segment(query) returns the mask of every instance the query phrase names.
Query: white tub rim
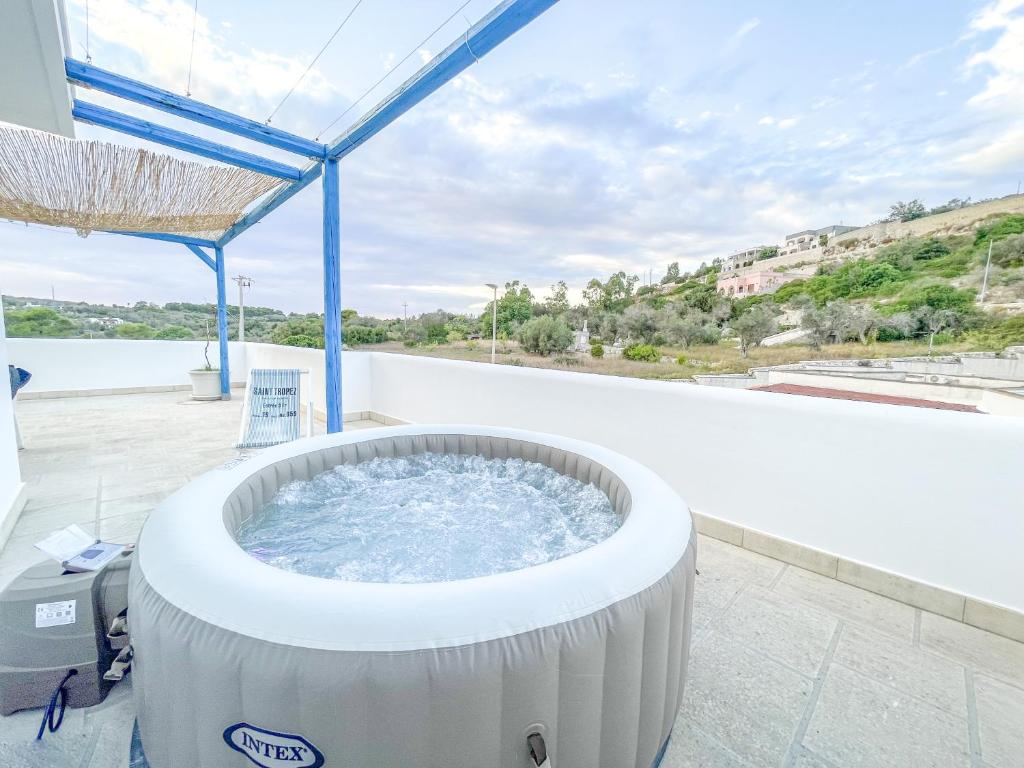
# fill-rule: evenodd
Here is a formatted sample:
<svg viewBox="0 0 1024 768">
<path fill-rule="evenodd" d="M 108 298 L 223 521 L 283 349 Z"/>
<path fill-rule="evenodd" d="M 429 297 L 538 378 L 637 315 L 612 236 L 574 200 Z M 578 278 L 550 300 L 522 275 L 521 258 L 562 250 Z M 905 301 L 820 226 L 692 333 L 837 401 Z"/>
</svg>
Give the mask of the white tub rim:
<svg viewBox="0 0 1024 768">
<path fill-rule="evenodd" d="M 524 430 L 474 425 L 423 425 L 419 424 L 340 433 L 294 441 L 212 470 L 166 499 L 151 515 L 140 536 L 137 564 L 148 584 L 172 604 L 214 626 L 270 642 L 329 650 L 396 652 L 454 647 L 515 635 L 583 617 L 647 589 L 665 577 L 684 555 L 693 533 L 691 518 L 682 500 L 660 477 L 639 463 L 606 448 L 575 439 Z M 222 512 L 225 502 L 248 478 L 271 465 L 302 454 L 349 443 L 423 434 L 480 436 L 528 441 L 588 457 L 616 475 L 629 488 L 631 509 L 622 526 L 607 539 L 580 552 L 538 566 L 464 580 L 415 584 L 348 582 L 292 573 L 261 562 L 242 550 L 225 525 Z"/>
</svg>

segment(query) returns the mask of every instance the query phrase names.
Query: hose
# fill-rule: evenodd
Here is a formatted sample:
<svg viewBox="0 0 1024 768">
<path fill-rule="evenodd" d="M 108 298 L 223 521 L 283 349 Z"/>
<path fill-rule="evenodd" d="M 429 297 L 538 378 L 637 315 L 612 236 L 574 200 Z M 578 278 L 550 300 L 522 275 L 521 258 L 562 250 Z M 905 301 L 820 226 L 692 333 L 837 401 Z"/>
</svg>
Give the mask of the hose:
<svg viewBox="0 0 1024 768">
<path fill-rule="evenodd" d="M 54 691 L 45 710 L 44 715 L 37 734 L 36 740 L 41 740 L 47 728 L 51 733 L 56 732 L 60 727 L 64 718 L 67 700 L 67 691 L 65 686 L 72 677 L 78 674 L 76 669 L 70 669 Z M 60 708 L 55 723 L 54 716 Z"/>
</svg>

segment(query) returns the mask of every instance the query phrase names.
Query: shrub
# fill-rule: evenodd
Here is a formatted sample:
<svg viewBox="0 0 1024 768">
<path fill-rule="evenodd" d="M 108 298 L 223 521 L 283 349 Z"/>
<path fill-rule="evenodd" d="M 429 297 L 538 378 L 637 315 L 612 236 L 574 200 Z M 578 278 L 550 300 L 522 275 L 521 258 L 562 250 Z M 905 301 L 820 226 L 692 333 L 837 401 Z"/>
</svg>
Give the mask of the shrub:
<svg viewBox="0 0 1024 768">
<path fill-rule="evenodd" d="M 171 325 L 159 330 L 154 337 L 159 340 L 173 340 L 192 339 L 194 336 L 191 330 L 185 327 L 177 325 Z"/>
<path fill-rule="evenodd" d="M 353 345 L 381 343 L 388 341 L 386 329 L 382 326 L 372 327 L 361 325 L 348 325 L 343 327 L 343 342 Z"/>
<path fill-rule="evenodd" d="M 568 367 L 583 367 L 583 361 L 575 356 L 567 355 L 561 355 L 553 358 L 553 362 L 557 365 Z"/>
<path fill-rule="evenodd" d="M 623 355 L 626 359 L 643 362 L 658 362 L 661 357 L 660 350 L 649 344 L 633 344 L 626 347 L 623 351 Z"/>
<path fill-rule="evenodd" d="M 566 350 L 572 342 L 573 335 L 571 330 L 563 318 L 547 315 L 532 318 L 523 324 L 519 332 L 519 340 L 526 351 L 546 356 L 554 352 L 560 352 Z"/>
<path fill-rule="evenodd" d="M 591 356 L 598 359 L 603 358 L 605 353 L 604 346 L 599 343 L 592 345 L 590 351 Z"/>
<path fill-rule="evenodd" d="M 311 348 L 321 348 L 322 344 L 319 339 L 308 335 L 298 334 L 285 338 L 282 342 L 284 345 L 296 347 Z"/>
<path fill-rule="evenodd" d="M 679 365 L 685 365 L 688 363 L 688 359 L 685 355 L 681 354 L 676 357 L 676 363 Z"/>
<path fill-rule="evenodd" d="M 119 338 L 130 339 L 153 339 L 156 331 L 149 325 L 142 323 L 124 323 L 116 327 L 116 334 Z"/>
<path fill-rule="evenodd" d="M 979 227 L 975 236 L 975 245 L 987 244 L 989 240 L 999 240 L 1011 235 L 1024 234 L 1024 214 L 1015 214 L 1000 218 L 989 224 Z"/>
<path fill-rule="evenodd" d="M 504 364 L 513 366 L 522 367 L 526 364 L 519 358 L 511 358 L 508 360 L 503 362 Z"/>
</svg>

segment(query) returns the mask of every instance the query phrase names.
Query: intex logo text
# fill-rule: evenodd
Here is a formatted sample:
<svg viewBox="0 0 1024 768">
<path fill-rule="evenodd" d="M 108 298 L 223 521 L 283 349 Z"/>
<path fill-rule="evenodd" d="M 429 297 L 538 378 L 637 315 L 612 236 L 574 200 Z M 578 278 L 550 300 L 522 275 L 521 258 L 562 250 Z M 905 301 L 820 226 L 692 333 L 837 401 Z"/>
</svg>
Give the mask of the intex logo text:
<svg viewBox="0 0 1024 768">
<path fill-rule="evenodd" d="M 244 755 L 253 763 L 261 768 L 320 768 L 324 763 L 324 756 L 316 747 L 302 736 L 272 731 L 243 722 L 232 725 L 223 731 L 223 737 L 228 746 Z"/>
</svg>

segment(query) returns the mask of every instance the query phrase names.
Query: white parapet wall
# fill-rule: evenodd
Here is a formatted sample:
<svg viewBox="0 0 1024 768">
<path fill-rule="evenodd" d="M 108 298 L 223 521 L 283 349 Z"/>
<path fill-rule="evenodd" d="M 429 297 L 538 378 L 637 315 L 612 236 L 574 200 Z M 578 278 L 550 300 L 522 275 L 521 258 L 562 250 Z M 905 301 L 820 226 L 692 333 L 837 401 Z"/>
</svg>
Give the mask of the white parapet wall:
<svg viewBox="0 0 1024 768">
<path fill-rule="evenodd" d="M 204 342 L 196 341 L 37 339 L 7 339 L 7 352 L 11 362 L 31 372 L 33 378 L 18 397 L 47 397 L 166 390 L 189 387 L 188 371 L 205 365 Z M 324 384 L 324 351 L 249 342 L 229 342 L 229 361 L 232 381 L 236 386 L 246 383 L 251 368 L 297 368 L 311 371 L 312 379 L 303 376 L 304 385 L 311 381 L 315 408 L 321 417 L 325 409 Z M 343 388 L 346 413 L 361 414 L 370 411 L 369 353 L 346 351 L 343 355 Z M 216 365 L 217 345 L 210 346 L 211 361 Z"/>
<path fill-rule="evenodd" d="M 10 362 L 32 373 L 32 378 L 20 396 L 96 393 L 118 390 L 154 390 L 187 387 L 190 382 L 188 371 L 205 366 L 204 341 L 176 341 L 13 338 L 7 340 Z M 232 382 L 245 382 L 245 343 L 230 342 L 228 347 Z M 214 341 L 209 347 L 209 359 L 215 368 L 219 365 L 218 345 Z"/>
<path fill-rule="evenodd" d="M 25 486 L 20 471 L 13 409 L 8 380 L 1 385 L 5 388 L 0 396 L 0 550 L 3 547 L 24 505 L 24 492 Z M 6 374 L 8 367 L 9 357 L 5 335 L 3 312 L 0 312 L 0 369 Z"/>
<path fill-rule="evenodd" d="M 583 374 L 375 353 L 371 359 L 372 410 L 411 422 L 467 423 L 512 426 L 584 439 L 614 448 L 650 466 L 677 489 L 694 510 L 746 528 L 969 597 L 1024 612 L 1024 560 L 1019 549 L 1024 537 L 1024 474 L 1020 470 L 1024 433 L 1019 419 Z"/>
</svg>

